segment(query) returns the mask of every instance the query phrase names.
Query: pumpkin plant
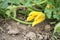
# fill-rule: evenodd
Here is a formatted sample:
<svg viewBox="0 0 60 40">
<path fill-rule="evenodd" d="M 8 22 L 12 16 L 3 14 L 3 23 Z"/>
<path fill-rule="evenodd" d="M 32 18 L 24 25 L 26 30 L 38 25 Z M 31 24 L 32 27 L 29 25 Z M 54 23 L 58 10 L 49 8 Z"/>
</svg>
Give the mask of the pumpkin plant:
<svg viewBox="0 0 60 40">
<path fill-rule="evenodd" d="M 42 22 L 46 19 L 57 19 L 55 20 L 60 21 L 60 0 L 0 0 L 0 17 L 9 18 L 10 18 L 21 23 L 26 24 L 32 24 L 32 26 L 38 25 L 37 24 Z M 19 14 L 23 14 L 27 16 L 27 21 L 22 21 L 22 20 L 17 18 L 17 12 L 16 14 L 17 11 L 18 10 Z M 59 30 L 60 32 L 60 27 L 58 26 L 59 27 L 55 26 L 54 34 L 59 31 L 56 30 Z M 27 8 L 23 10 L 19 10 L 17 9 L 21 9 L 22 8 Z M 28 22 L 29 20 L 30 22 Z M 31 21 L 32 21 L 33 22 L 31 22 Z"/>
</svg>

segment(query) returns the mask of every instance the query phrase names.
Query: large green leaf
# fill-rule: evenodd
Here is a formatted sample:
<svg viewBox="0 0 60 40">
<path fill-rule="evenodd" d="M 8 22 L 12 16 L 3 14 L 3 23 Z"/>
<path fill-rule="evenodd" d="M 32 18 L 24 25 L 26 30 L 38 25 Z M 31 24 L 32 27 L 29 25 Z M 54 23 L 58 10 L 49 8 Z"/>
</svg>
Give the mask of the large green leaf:
<svg viewBox="0 0 60 40">
<path fill-rule="evenodd" d="M 8 6 L 8 0 L 3 0 L 0 4 L 0 8 L 7 8 Z"/>
<path fill-rule="evenodd" d="M 60 32 L 60 23 L 59 23 L 55 26 L 54 31 L 55 32 Z"/>
<path fill-rule="evenodd" d="M 55 0 L 55 5 L 56 7 L 60 7 L 60 0 Z"/>
<path fill-rule="evenodd" d="M 50 4 L 54 4 L 52 5 L 56 4 L 53 2 L 56 0 L 48 0 L 47 3 Z"/>
<path fill-rule="evenodd" d="M 19 3 L 23 0 L 9 0 L 10 3 L 21 4 Z"/>
<path fill-rule="evenodd" d="M 32 6 L 32 0 L 26 0 L 23 2 L 23 6 L 28 7 L 28 6 Z"/>
<path fill-rule="evenodd" d="M 45 12 L 47 17 L 50 19 L 51 19 L 52 15 L 52 10 L 47 8 L 45 8 L 45 11 L 43 12 Z"/>
<path fill-rule="evenodd" d="M 34 0 L 34 3 L 39 4 L 41 4 L 39 3 L 43 0 Z"/>
<path fill-rule="evenodd" d="M 53 34 L 55 39 L 56 40 L 57 40 L 58 32 L 60 32 L 60 22 L 55 26 Z"/>
<path fill-rule="evenodd" d="M 55 8 L 53 11 L 53 18 L 54 18 L 58 20 L 60 20 L 60 12 L 59 14 L 60 10 L 60 6 L 59 8 Z"/>
<path fill-rule="evenodd" d="M 56 13 L 57 14 L 53 14 L 53 17 L 58 20 L 60 20 L 60 15 Z"/>
</svg>

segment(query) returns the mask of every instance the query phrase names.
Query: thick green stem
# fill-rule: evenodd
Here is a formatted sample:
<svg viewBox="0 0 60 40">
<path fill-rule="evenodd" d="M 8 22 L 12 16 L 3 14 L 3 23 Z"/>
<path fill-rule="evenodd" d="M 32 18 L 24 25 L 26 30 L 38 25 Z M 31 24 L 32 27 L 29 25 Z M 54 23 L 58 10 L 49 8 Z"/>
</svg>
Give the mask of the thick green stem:
<svg viewBox="0 0 60 40">
<path fill-rule="evenodd" d="M 25 24 L 32 24 L 32 22 L 26 22 L 13 17 L 11 17 L 12 19 L 18 22 Z"/>
<path fill-rule="evenodd" d="M 14 18 L 16 18 L 16 10 L 14 10 L 13 13 Z"/>
<path fill-rule="evenodd" d="M 46 3 L 48 1 L 46 0 L 40 3 L 41 4 Z"/>
<path fill-rule="evenodd" d="M 39 9 L 32 7 L 27 7 L 35 11 L 41 11 Z"/>
<path fill-rule="evenodd" d="M 35 11 L 33 9 L 29 8 L 27 9 L 30 11 Z"/>
<path fill-rule="evenodd" d="M 40 7 L 44 8 L 40 5 L 46 3 L 48 1 L 46 0 L 45 0 L 40 3 L 39 4 L 35 3 L 33 3 L 39 7 Z"/>
</svg>

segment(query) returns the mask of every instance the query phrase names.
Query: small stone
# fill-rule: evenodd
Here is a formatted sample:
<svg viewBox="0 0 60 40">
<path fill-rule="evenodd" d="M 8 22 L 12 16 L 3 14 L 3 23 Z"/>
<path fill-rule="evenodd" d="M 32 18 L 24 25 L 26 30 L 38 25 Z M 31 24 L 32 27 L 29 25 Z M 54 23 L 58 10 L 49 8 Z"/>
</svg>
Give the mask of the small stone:
<svg viewBox="0 0 60 40">
<path fill-rule="evenodd" d="M 8 34 L 18 34 L 19 32 L 18 28 L 17 27 L 10 26 L 6 29 L 10 30 L 8 32 Z"/>
<path fill-rule="evenodd" d="M 50 31 L 51 30 L 51 26 L 49 25 L 45 25 L 45 31 Z"/>
<path fill-rule="evenodd" d="M 43 36 L 39 34 L 37 34 L 37 36 L 38 40 L 42 40 L 43 38 Z"/>
<path fill-rule="evenodd" d="M 3 31 L 4 31 L 2 27 L 0 27 L 0 30 Z"/>
<path fill-rule="evenodd" d="M 31 25 L 28 25 L 28 27 L 31 27 Z"/>
<path fill-rule="evenodd" d="M 46 40 L 48 39 L 48 35 L 45 35 L 44 38 Z"/>
<path fill-rule="evenodd" d="M 26 34 L 26 37 L 32 40 L 36 40 L 36 34 L 34 32 L 30 32 Z"/>
</svg>

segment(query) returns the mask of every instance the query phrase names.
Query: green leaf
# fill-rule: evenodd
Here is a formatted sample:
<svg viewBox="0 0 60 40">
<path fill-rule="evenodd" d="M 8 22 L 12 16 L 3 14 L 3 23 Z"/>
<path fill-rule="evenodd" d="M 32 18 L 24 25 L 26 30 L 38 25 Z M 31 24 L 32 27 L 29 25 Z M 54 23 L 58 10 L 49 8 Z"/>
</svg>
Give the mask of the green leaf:
<svg viewBox="0 0 60 40">
<path fill-rule="evenodd" d="M 53 14 L 53 17 L 58 20 L 60 20 L 60 15 L 56 14 Z"/>
<path fill-rule="evenodd" d="M 60 22 L 55 26 L 54 30 L 53 35 L 55 39 L 56 40 L 57 40 L 58 32 L 60 32 Z"/>
<path fill-rule="evenodd" d="M 8 0 L 5 0 L 0 3 L 0 8 L 7 8 L 8 6 Z"/>
<path fill-rule="evenodd" d="M 60 32 L 60 22 L 55 26 L 54 31 L 55 32 Z"/>
<path fill-rule="evenodd" d="M 41 4 L 39 3 L 43 0 L 34 0 L 34 3 L 39 4 Z"/>
<path fill-rule="evenodd" d="M 9 10 L 7 10 L 5 14 L 9 17 L 11 16 L 11 11 Z"/>
<path fill-rule="evenodd" d="M 58 33 L 56 32 L 54 32 L 53 35 L 55 40 L 57 40 Z"/>
<path fill-rule="evenodd" d="M 56 20 L 60 20 L 60 14 L 57 12 L 60 12 L 60 8 L 55 8 L 53 12 L 53 18 L 58 19 Z"/>
<path fill-rule="evenodd" d="M 55 0 L 55 7 L 60 7 L 60 0 Z"/>
<path fill-rule="evenodd" d="M 56 0 L 48 0 L 47 3 L 50 4 L 54 5 L 55 4 L 54 1 Z"/>
<path fill-rule="evenodd" d="M 45 8 L 45 11 L 43 12 L 45 12 L 47 17 L 50 19 L 52 16 L 52 10 L 47 8 Z"/>
<path fill-rule="evenodd" d="M 9 0 L 9 4 L 10 3 L 21 4 L 19 3 L 23 0 Z"/>
<path fill-rule="evenodd" d="M 32 0 L 25 0 L 23 4 L 23 6 L 27 7 L 28 6 L 32 6 Z"/>
</svg>

